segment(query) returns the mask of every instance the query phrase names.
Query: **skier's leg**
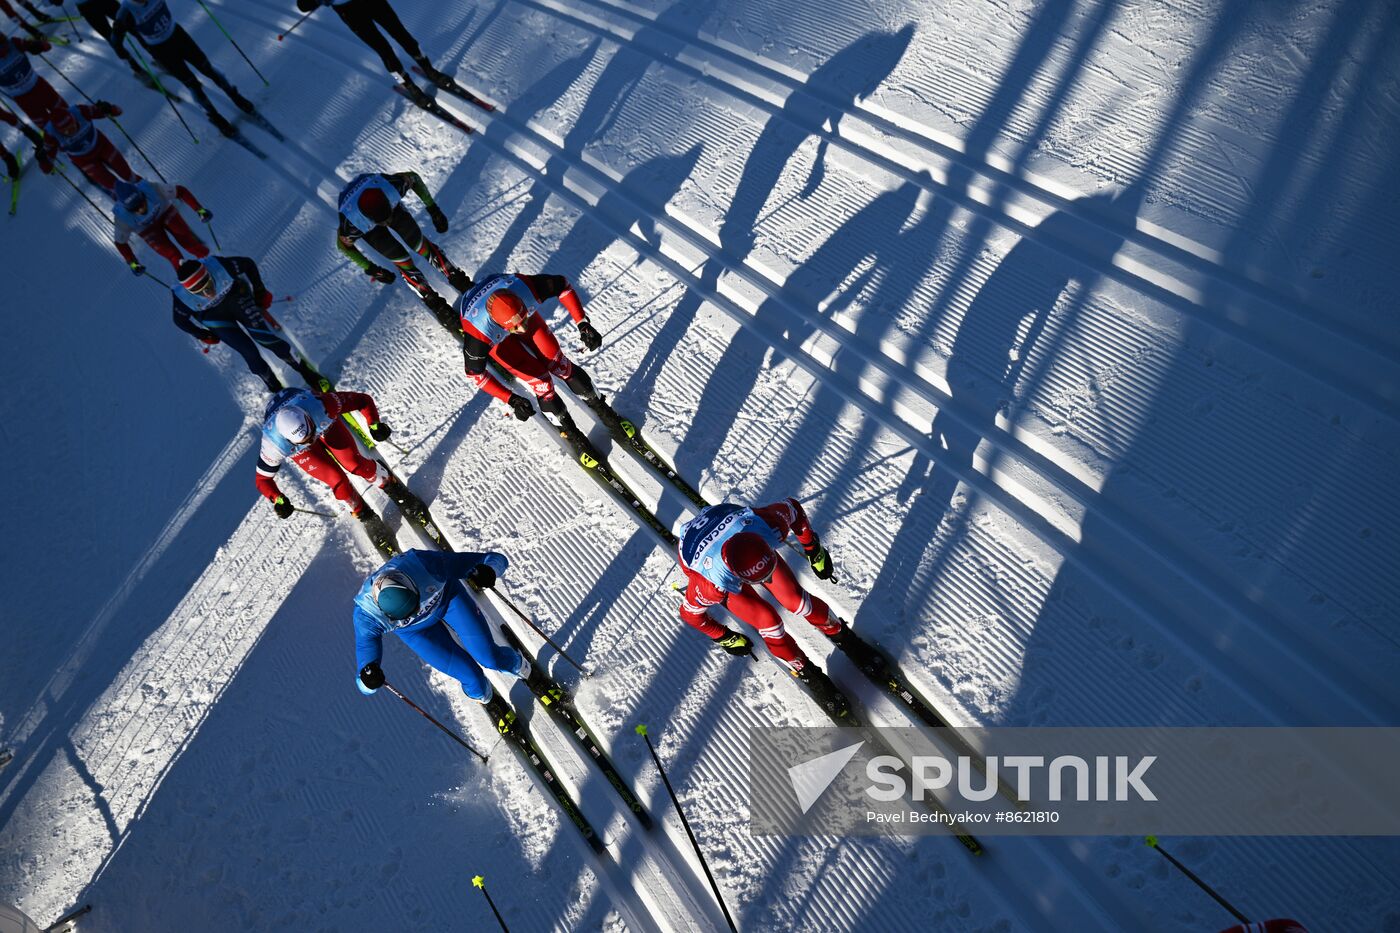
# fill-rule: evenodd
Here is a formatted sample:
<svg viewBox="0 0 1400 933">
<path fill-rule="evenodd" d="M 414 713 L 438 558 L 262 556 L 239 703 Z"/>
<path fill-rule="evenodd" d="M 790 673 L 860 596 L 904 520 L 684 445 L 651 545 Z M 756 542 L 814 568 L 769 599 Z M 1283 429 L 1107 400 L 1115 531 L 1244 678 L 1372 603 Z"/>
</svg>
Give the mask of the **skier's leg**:
<svg viewBox="0 0 1400 933">
<path fill-rule="evenodd" d="M 259 352 L 256 345 L 239 327 L 235 322 L 205 317 L 201 322 L 216 334 L 224 344 L 242 356 L 250 372 L 261 380 L 271 389 L 275 385 L 280 389 L 280 382 L 269 365 Z"/>
<path fill-rule="evenodd" d="M 116 10 L 120 8 L 118 0 L 80 0 L 75 7 L 77 11 L 103 40 L 110 40 L 112 32 L 110 17 L 115 16 Z"/>
<path fill-rule="evenodd" d="M 139 233 L 143 241 L 155 251 L 170 262 L 173 268 L 178 269 L 179 264 L 185 257 L 166 234 L 164 227 L 158 224 L 145 231 Z"/>
<path fill-rule="evenodd" d="M 495 643 L 489 626 L 479 608 L 463 589 L 460 583 L 449 583 L 445 597 L 451 599 L 443 620 L 455 631 L 462 645 L 481 667 L 520 676 L 525 672 L 523 655 L 515 649 Z"/>
<path fill-rule="evenodd" d="M 345 472 L 329 450 L 318 441 L 295 455 L 291 458 L 309 475 L 331 487 L 334 496 L 347 504 L 352 514 L 358 515 L 365 502 L 354 488 Z"/>
<path fill-rule="evenodd" d="M 360 0 L 361 4 L 365 7 L 370 18 L 381 27 L 415 60 L 423 58 L 423 54 L 417 41 L 408 31 L 387 0 Z"/>
<path fill-rule="evenodd" d="M 491 350 L 491 357 L 529 386 L 539 400 L 542 411 L 553 412 L 563 407 L 555 404 L 556 395 L 548 363 L 535 354 L 519 335 L 511 334 Z"/>
<path fill-rule="evenodd" d="M 71 157 L 71 161 L 83 174 L 87 179 L 100 188 L 110 196 L 114 193 L 116 178 L 103 162 L 93 160 L 89 157 Z"/>
<path fill-rule="evenodd" d="M 188 252 L 196 258 L 203 258 L 209 255 L 209 248 L 192 230 L 178 211 L 172 208 L 164 220 L 164 225 L 169 234 Z"/>
<path fill-rule="evenodd" d="M 123 155 L 105 134 L 99 134 L 98 144 L 91 156 L 99 161 L 114 175 L 124 180 L 131 181 L 136 175 Z"/>
<path fill-rule="evenodd" d="M 788 612 L 801 617 L 830 637 L 841 630 L 842 621 L 831 613 L 828 605 L 819 597 L 807 592 L 798 581 L 787 563 L 779 556 L 772 576 L 766 585 L 769 591 Z"/>
<path fill-rule="evenodd" d="M 252 113 L 255 108 L 252 102 L 242 95 L 223 72 L 214 67 L 203 49 L 180 27 L 175 35 L 185 44 L 184 57 L 191 67 L 208 76 L 240 109 L 247 113 Z"/>
<path fill-rule="evenodd" d="M 749 585 L 745 585 L 741 592 L 729 595 L 724 605 L 734 615 L 757 630 L 771 653 L 793 670 L 798 670 L 807 663 L 807 658 L 795 641 L 786 632 L 781 619 L 776 610 Z"/>
<path fill-rule="evenodd" d="M 375 17 L 367 0 L 351 0 L 353 1 L 333 8 L 350 30 L 373 51 L 378 54 L 387 71 L 397 74 L 403 74 L 405 68 L 384 37 L 374 25 Z"/>
<path fill-rule="evenodd" d="M 404 280 L 444 325 L 455 327 L 449 305 L 431 286 L 413 261 L 410 254 L 386 226 L 377 226 L 365 234 L 363 240 L 396 266 Z"/>
<path fill-rule="evenodd" d="M 470 280 L 463 271 L 453 265 L 439 246 L 427 238 L 409 212 L 400 204 L 395 207 L 388 225 L 397 235 L 402 242 L 419 255 L 429 260 L 453 285 L 461 290 L 470 287 Z"/>
<path fill-rule="evenodd" d="M 0 146 L 0 154 L 2 154 L 6 173 L 10 178 L 14 178 L 18 176 L 20 169 L 15 157 L 11 154 L 7 148 Z"/>
<path fill-rule="evenodd" d="M 483 704 L 493 696 L 493 690 L 477 662 L 455 641 L 446 625 L 436 624 L 420 630 L 399 631 L 402 641 L 424 661 L 437 670 L 459 681 L 465 694 Z"/>
<path fill-rule="evenodd" d="M 322 436 L 322 440 L 329 449 L 343 469 L 371 482 L 379 488 L 383 488 L 389 480 L 389 472 L 378 460 L 364 457 L 347 427 L 342 421 L 337 421 Z"/>
</svg>

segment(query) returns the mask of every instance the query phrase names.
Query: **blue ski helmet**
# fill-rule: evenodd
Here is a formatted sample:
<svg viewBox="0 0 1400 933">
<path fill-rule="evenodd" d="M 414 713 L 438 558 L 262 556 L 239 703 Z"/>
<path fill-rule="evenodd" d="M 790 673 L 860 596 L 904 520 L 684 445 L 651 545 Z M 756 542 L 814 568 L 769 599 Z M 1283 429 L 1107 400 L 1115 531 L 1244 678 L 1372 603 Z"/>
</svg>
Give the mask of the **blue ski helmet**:
<svg viewBox="0 0 1400 933">
<path fill-rule="evenodd" d="M 137 206 L 144 196 L 140 188 L 134 183 L 123 180 L 118 180 L 115 185 L 114 194 L 116 201 L 128 209 L 133 211 L 137 210 Z"/>
<path fill-rule="evenodd" d="M 407 574 L 397 570 L 389 570 L 379 576 L 371 587 L 371 594 L 382 613 L 388 618 L 395 621 L 407 618 L 418 610 L 420 597 L 418 587 Z"/>
</svg>

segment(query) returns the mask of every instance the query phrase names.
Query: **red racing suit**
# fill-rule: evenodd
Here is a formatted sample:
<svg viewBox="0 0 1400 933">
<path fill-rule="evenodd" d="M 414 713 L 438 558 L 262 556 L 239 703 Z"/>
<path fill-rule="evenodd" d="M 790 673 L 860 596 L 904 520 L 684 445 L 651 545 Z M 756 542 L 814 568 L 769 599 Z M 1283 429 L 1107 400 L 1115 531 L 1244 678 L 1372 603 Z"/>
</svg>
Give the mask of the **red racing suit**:
<svg viewBox="0 0 1400 933">
<path fill-rule="evenodd" d="M 538 306 L 555 296 L 577 324 L 586 318 L 579 296 L 565 277 L 552 275 L 515 275 L 511 276 L 493 276 L 483 280 L 460 299 L 459 309 L 466 310 L 477 295 L 488 293 L 508 280 L 522 281 L 536 301 L 528 320 L 526 333 L 522 335 L 510 333 L 493 346 L 488 337 L 463 314 L 461 324 L 464 335 L 463 349 L 466 375 L 478 387 L 508 405 L 512 391 L 490 373 L 486 365 L 489 356 L 529 385 L 539 399 L 547 401 L 555 397 L 552 375 L 568 381 L 573 372 L 573 363 L 563 352 L 548 325 L 538 312 Z"/>
<path fill-rule="evenodd" d="M 757 629 L 771 653 L 794 670 L 800 670 L 807 662 L 806 656 L 784 628 L 782 619 L 770 603 L 762 598 L 753 585 L 745 583 L 736 593 L 722 589 L 697 570 L 688 566 L 685 559 L 686 531 L 703 517 L 704 513 L 682 530 L 678 558 L 687 578 L 687 587 L 679 612 L 683 621 L 714 639 L 722 638 L 728 630 L 708 614 L 710 607 L 722 605 L 737 617 Z M 829 636 L 838 633 L 844 624 L 819 597 L 805 591 L 781 556 L 777 554 L 773 576 L 763 585 L 786 611 L 803 618 Z M 813 542 L 814 534 L 804 510 L 797 500 L 789 498 L 752 511 L 776 533 L 780 541 L 793 533 L 804 546 Z"/>
<path fill-rule="evenodd" d="M 388 471 L 378 461 L 364 457 L 340 415 L 355 411 L 364 412 L 370 424 L 379 422 L 379 415 L 373 399 L 368 394 L 345 391 L 312 393 L 325 407 L 327 414 L 336 420 L 313 442 L 287 457 L 264 437 L 257 466 L 256 485 L 262 495 L 275 502 L 282 494 L 273 478 L 285 459 L 289 459 L 313 477 L 331 487 L 336 498 L 346 503 L 353 514 L 358 514 L 365 502 L 349 480 L 347 473 L 353 473 L 383 488 L 389 479 Z"/>
</svg>

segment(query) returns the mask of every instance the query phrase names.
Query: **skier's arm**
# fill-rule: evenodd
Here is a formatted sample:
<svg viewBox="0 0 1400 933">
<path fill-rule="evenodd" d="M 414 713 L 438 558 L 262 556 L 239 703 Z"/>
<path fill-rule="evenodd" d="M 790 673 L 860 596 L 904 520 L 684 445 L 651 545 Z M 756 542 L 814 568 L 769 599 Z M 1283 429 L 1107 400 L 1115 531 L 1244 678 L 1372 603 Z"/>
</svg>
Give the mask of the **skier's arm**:
<svg viewBox="0 0 1400 933">
<path fill-rule="evenodd" d="M 353 618 L 355 630 L 356 670 L 361 670 L 367 665 L 372 663 L 377 664 L 382 658 L 382 643 L 383 633 L 376 621 L 357 605 L 354 610 Z"/>
<path fill-rule="evenodd" d="M 185 332 L 198 339 L 210 338 L 215 336 L 211 331 L 194 323 L 187 307 L 177 298 L 172 297 L 172 318 L 175 325 Z"/>
<path fill-rule="evenodd" d="M 375 265 L 355 246 L 355 241 L 359 239 L 362 234 L 341 215 L 337 232 L 336 245 L 338 250 L 362 271 L 367 272 Z"/>
<path fill-rule="evenodd" d="M 796 499 L 790 497 L 778 502 L 755 509 L 755 513 L 766 522 L 785 539 L 789 533 L 793 533 L 804 548 L 810 546 L 816 538 L 804 509 Z"/>
<path fill-rule="evenodd" d="M 581 323 L 587 318 L 579 297 L 566 277 L 553 275 L 518 275 L 528 286 L 539 302 L 543 302 L 551 298 L 558 298 L 559 302 L 568 312 L 575 323 Z"/>
<path fill-rule="evenodd" d="M 464 552 L 450 553 L 438 551 L 424 551 L 418 555 L 429 571 L 444 579 L 463 579 L 479 566 L 484 564 L 490 567 L 497 576 L 504 574 L 508 566 L 508 559 L 500 552 Z"/>
<path fill-rule="evenodd" d="M 268 291 L 265 286 L 255 262 L 249 257 L 222 257 L 222 261 L 227 265 L 235 276 L 245 276 L 252 286 L 255 299 L 261 299 Z"/>
<path fill-rule="evenodd" d="M 274 479 L 275 475 L 279 470 L 284 457 L 277 449 L 264 440 L 261 446 L 256 471 L 256 486 L 262 495 L 275 503 L 282 494 Z"/>
<path fill-rule="evenodd" d="M 119 229 L 114 242 L 117 250 L 129 267 L 138 263 L 135 255 L 127 240 L 129 233 Z"/>
<path fill-rule="evenodd" d="M 175 194 L 180 200 L 197 213 L 201 213 L 204 209 L 202 205 L 189 190 L 182 185 L 175 186 Z"/>
<path fill-rule="evenodd" d="M 371 396 L 365 393 L 350 391 L 337 391 L 329 394 L 334 396 L 340 404 L 341 414 L 353 411 L 358 411 L 364 414 L 369 425 L 379 424 L 380 417 L 374 401 Z"/>
<path fill-rule="evenodd" d="M 31 54 L 37 54 L 50 51 L 53 48 L 49 42 L 38 38 L 28 39 L 20 37 L 11 37 L 11 43 L 24 52 Z"/>
<path fill-rule="evenodd" d="M 490 346 L 470 333 L 466 333 L 463 342 L 464 368 L 468 379 L 479 389 L 483 389 L 495 398 L 508 405 L 512 392 L 491 373 L 487 367 L 487 362 L 490 352 Z"/>
<path fill-rule="evenodd" d="M 434 209 L 436 205 L 430 191 L 417 173 L 412 171 L 394 173 L 388 176 L 402 194 L 411 189 L 428 209 Z"/>
<path fill-rule="evenodd" d="M 714 620 L 709 614 L 708 607 L 723 603 L 723 595 L 716 596 L 714 589 L 703 577 L 687 572 L 688 584 L 679 609 L 680 618 L 688 625 L 700 631 L 712 640 L 721 638 L 728 633 L 728 629 Z"/>
</svg>

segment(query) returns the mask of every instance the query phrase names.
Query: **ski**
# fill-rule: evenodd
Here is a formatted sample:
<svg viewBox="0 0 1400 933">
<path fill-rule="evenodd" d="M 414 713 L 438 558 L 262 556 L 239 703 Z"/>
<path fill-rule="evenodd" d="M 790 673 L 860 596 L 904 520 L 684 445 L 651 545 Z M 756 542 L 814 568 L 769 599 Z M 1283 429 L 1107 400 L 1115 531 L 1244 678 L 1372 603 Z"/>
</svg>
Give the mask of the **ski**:
<svg viewBox="0 0 1400 933">
<path fill-rule="evenodd" d="M 591 849 L 599 855 L 605 852 L 604 844 L 571 795 L 561 782 L 525 727 L 507 703 L 496 694 L 486 708 L 487 714 L 492 717 L 498 732 L 515 746 L 536 778 L 547 788 L 565 814 L 583 836 Z"/>
<path fill-rule="evenodd" d="M 43 933 L 69 933 L 75 929 L 75 921 L 93 910 L 91 905 L 87 904 L 62 916 L 55 923 L 44 929 Z"/>
<path fill-rule="evenodd" d="M 555 429 L 572 449 L 578 462 L 591 477 L 625 508 L 629 510 L 644 524 L 671 546 L 677 546 L 680 540 L 671 529 L 660 521 L 655 515 L 625 483 L 616 476 L 587 439 L 575 426 L 571 424 Z"/>
<path fill-rule="evenodd" d="M 412 100 L 404 90 L 402 85 L 396 84 L 393 89 L 412 105 L 435 116 L 466 134 L 471 134 L 476 131 L 469 125 L 434 101 L 430 99 L 426 105 Z"/>
<path fill-rule="evenodd" d="M 419 65 L 413 65 L 412 70 L 421 77 L 431 82 L 435 86 L 447 91 L 455 96 L 488 112 L 494 112 L 495 106 L 473 94 L 454 79 L 449 77 L 445 82 L 436 80 L 429 75 Z"/>
<path fill-rule="evenodd" d="M 582 400 L 597 415 L 612 436 L 630 449 L 639 457 L 662 479 L 667 482 L 700 510 L 711 504 L 673 468 L 660 455 L 645 439 L 633 422 L 621 416 L 602 397 L 596 397 L 592 400 Z"/>
<path fill-rule="evenodd" d="M 400 548 L 392 532 L 382 518 L 367 503 L 362 506 L 357 519 L 364 527 L 366 533 L 375 549 L 381 551 L 391 557 L 400 553 Z"/>
<path fill-rule="evenodd" d="M 0 750 L 0 769 L 2 769 L 12 761 L 14 757 L 13 751 L 9 749 Z"/>
<path fill-rule="evenodd" d="M 635 815 L 644 828 L 650 830 L 653 825 L 650 815 L 628 785 L 593 733 L 578 713 L 568 692 L 546 674 L 534 655 L 508 626 L 502 625 L 501 630 L 508 643 L 526 657 L 535 671 L 530 686 L 537 699 L 566 732 L 570 733 L 590 759 L 594 761 L 627 808 Z"/>
<path fill-rule="evenodd" d="M 439 526 L 432 516 L 426 503 L 409 489 L 408 485 L 404 483 L 378 450 L 377 444 L 351 412 L 343 412 L 341 417 L 357 436 L 371 454 L 375 457 L 388 473 L 390 482 L 383 491 L 399 508 L 402 514 L 419 525 L 430 540 L 441 550 L 450 552 L 454 550 L 441 531 Z"/>
<path fill-rule="evenodd" d="M 18 169 L 17 173 L 11 180 L 11 192 L 8 212 L 9 216 L 15 216 L 17 212 L 21 178 L 24 169 L 23 152 L 20 151 L 15 154 L 15 158 Z"/>
<path fill-rule="evenodd" d="M 984 759 L 941 714 L 914 689 L 898 666 L 878 648 L 862 639 L 854 632 L 847 629 L 845 635 L 835 644 L 851 661 L 855 667 L 922 725 L 938 730 L 940 736 L 961 754 L 967 756 L 985 775 L 986 764 Z M 1025 807 L 1025 802 L 1019 800 L 1013 788 L 999 776 L 998 790 L 1012 802 L 1021 807 Z"/>
</svg>

